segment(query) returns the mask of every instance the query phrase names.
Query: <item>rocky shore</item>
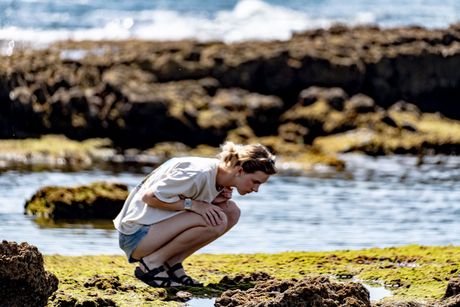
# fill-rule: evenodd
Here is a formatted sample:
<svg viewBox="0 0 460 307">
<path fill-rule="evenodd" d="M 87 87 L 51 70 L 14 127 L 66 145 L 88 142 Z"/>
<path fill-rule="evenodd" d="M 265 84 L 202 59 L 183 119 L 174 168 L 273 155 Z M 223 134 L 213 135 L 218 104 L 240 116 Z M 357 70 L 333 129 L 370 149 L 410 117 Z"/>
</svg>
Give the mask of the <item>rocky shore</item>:
<svg viewBox="0 0 460 307">
<path fill-rule="evenodd" d="M 446 29 L 430 30 L 418 27 L 383 29 L 375 27 L 348 27 L 337 25 L 327 30 L 319 29 L 296 34 L 288 41 L 252 42 L 229 44 L 218 42 L 177 41 L 171 42 L 137 41 L 108 42 L 61 42 L 41 50 L 22 50 L 0 60 L 0 138 L 28 138 L 51 134 L 61 134 L 76 140 L 95 138 L 109 139 L 117 149 L 137 148 L 144 150 L 164 142 L 177 142 L 191 148 L 204 144 L 215 147 L 227 139 L 243 142 L 261 141 L 268 144 L 281 154 L 315 152 L 321 153 L 359 151 L 371 154 L 408 153 L 414 154 L 437 153 L 458 154 L 460 146 L 460 108 L 456 100 L 460 93 L 460 25 L 453 25 Z"/>
<path fill-rule="evenodd" d="M 151 288 L 133 277 L 134 266 L 128 263 L 124 257 L 110 255 L 73 257 L 69 256 L 50 255 L 43 258 L 37 248 L 24 243 L 20 244 L 4 241 L 0 246 L 0 274 L 2 295 L 0 301 L 1 306 L 17 306 L 26 302 L 36 306 L 176 306 L 192 298 L 215 298 L 215 306 L 364 306 L 383 307 L 396 306 L 419 307 L 452 307 L 460 304 L 459 247 L 444 247 L 410 246 L 350 251 L 318 252 L 288 252 L 276 254 L 209 255 L 201 254 L 192 256 L 185 264 L 186 270 L 193 276 L 206 283 L 204 288 L 185 287 L 171 289 Z M 390 291 L 390 295 L 380 300 L 370 299 L 369 291 L 363 284 L 378 284 Z"/>
</svg>

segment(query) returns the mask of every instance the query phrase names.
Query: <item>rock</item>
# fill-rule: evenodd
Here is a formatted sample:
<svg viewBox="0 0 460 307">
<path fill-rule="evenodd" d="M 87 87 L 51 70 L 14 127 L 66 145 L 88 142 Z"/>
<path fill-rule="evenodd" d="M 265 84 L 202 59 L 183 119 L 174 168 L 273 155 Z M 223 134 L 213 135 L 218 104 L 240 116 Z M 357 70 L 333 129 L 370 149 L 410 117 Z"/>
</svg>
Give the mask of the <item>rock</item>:
<svg viewBox="0 0 460 307">
<path fill-rule="evenodd" d="M 459 307 L 460 305 L 460 295 L 456 295 L 448 298 L 442 302 L 439 306 L 440 307 Z"/>
<path fill-rule="evenodd" d="M 179 291 L 175 293 L 175 298 L 174 300 L 182 302 L 185 302 L 191 299 L 192 297 L 192 293 L 185 291 Z"/>
<path fill-rule="evenodd" d="M 421 111 L 420 110 L 416 105 L 403 101 L 398 101 L 389 108 L 388 107 L 388 111 L 404 112 L 408 112 L 416 115 L 419 116 L 421 115 Z"/>
<path fill-rule="evenodd" d="M 44 266 L 43 257 L 36 247 L 28 244 L 24 242 L 19 244 L 13 242 L 3 241 L 0 245 L 0 306 L 46 306 L 48 299 L 52 293 L 56 291 L 58 287 L 58 278 L 53 274 L 45 271 Z"/>
<path fill-rule="evenodd" d="M 367 113 L 376 111 L 376 105 L 373 99 L 363 94 L 357 94 L 350 98 L 345 104 L 345 110 L 349 112 L 363 113 Z"/>
<path fill-rule="evenodd" d="M 349 27 L 338 25 L 327 29 L 318 29 L 295 34 L 289 41 L 242 42 L 231 44 L 216 42 L 179 41 L 171 42 L 122 41 L 116 42 L 63 42 L 45 50 L 29 50 L 15 52 L 11 57 L 1 57 L 0 78 L 0 133 L 0 138 L 23 138 L 52 133 L 65 135 L 79 140 L 96 137 L 109 137 L 116 146 L 123 148 L 148 148 L 165 141 L 181 142 L 192 147 L 200 144 L 217 145 L 225 139 L 229 131 L 248 125 L 257 136 L 276 135 L 280 123 L 280 116 L 296 104 L 300 107 L 308 107 L 322 102 L 328 111 L 327 120 L 316 118 L 305 122 L 294 121 L 310 130 L 304 143 L 311 143 L 315 136 L 344 131 L 357 128 L 355 123 L 348 124 L 347 118 L 333 113 L 344 109 L 361 114 L 378 111 L 380 107 L 386 108 L 398 102 L 392 109 L 407 112 L 439 112 L 451 118 L 460 118 L 460 113 L 456 98 L 460 93 L 460 75 L 457 68 L 460 64 L 460 32 L 457 24 L 445 29 L 426 29 L 419 27 L 383 29 L 373 26 Z M 62 53 L 70 49 L 80 49 L 88 52 L 86 57 L 76 60 L 62 58 Z M 208 115 L 230 117 L 220 126 L 214 122 L 207 123 Z M 400 101 L 409 101 L 417 107 L 401 106 Z M 232 113 L 214 110 L 217 105 Z M 102 54 L 90 52 L 103 48 Z"/>
<path fill-rule="evenodd" d="M 301 125 L 294 123 L 290 122 L 279 126 L 278 130 L 278 134 L 284 141 L 294 143 L 298 143 L 302 144 L 303 143 L 306 136 L 309 132 L 308 128 Z"/>
<path fill-rule="evenodd" d="M 299 95 L 299 99 L 298 101 L 300 105 L 307 106 L 312 104 L 321 99 L 326 101 L 330 106 L 339 111 L 343 111 L 344 103 L 348 98 L 348 96 L 343 89 L 336 87 L 328 88 L 324 88 L 313 86 L 308 88 L 301 91 Z"/>
<path fill-rule="evenodd" d="M 248 94 L 245 100 L 248 108 L 247 119 L 248 124 L 252 129 L 257 136 L 263 136 L 272 135 L 276 133 L 280 115 L 283 110 L 283 101 L 279 98 L 275 96 L 266 96 L 252 93 L 254 94 Z"/>
<path fill-rule="evenodd" d="M 221 307 L 226 306 L 258 306 L 256 307 L 270 306 L 343 306 L 366 307 L 371 306 L 369 299 L 369 292 L 365 287 L 357 283 L 344 283 L 332 282 L 326 277 L 309 277 L 299 280 L 277 280 L 273 279 L 266 281 L 257 283 L 255 287 L 245 291 L 237 290 L 229 290 L 224 292 L 220 297 L 216 299 L 215 306 Z"/>
<path fill-rule="evenodd" d="M 33 195 L 25 204 L 25 212 L 28 214 L 46 218 L 57 219 L 114 219 L 121 209 L 128 194 L 128 188 L 125 184 L 115 183 L 97 182 L 90 185 L 69 188 L 63 187 L 50 186 L 42 188 Z"/>
<path fill-rule="evenodd" d="M 444 297 L 445 298 L 454 297 L 452 296 L 460 295 L 460 278 L 454 278 L 450 280 L 447 286 L 447 288 Z"/>
</svg>

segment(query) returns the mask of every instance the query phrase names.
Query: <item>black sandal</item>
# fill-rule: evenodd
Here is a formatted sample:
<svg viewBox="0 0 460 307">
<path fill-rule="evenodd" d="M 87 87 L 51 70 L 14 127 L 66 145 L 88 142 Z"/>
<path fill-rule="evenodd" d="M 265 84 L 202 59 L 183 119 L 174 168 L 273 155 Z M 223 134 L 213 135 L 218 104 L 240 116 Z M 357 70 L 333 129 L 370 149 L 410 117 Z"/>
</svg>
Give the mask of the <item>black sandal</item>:
<svg viewBox="0 0 460 307">
<path fill-rule="evenodd" d="M 174 281 L 182 284 L 182 285 L 194 287 L 204 287 L 203 283 L 201 283 L 195 280 L 189 276 L 185 274 L 181 276 L 176 276 L 175 272 L 180 269 L 184 269 L 182 263 L 178 263 L 172 266 L 169 266 L 166 262 L 165 265 L 166 266 L 168 270 L 167 272 L 170 278 Z"/>
<path fill-rule="evenodd" d="M 136 267 L 134 274 L 137 278 L 150 286 L 155 287 L 177 287 L 182 285 L 178 284 L 169 277 L 164 277 L 156 276 L 160 273 L 165 271 L 165 267 L 163 265 L 153 269 L 149 269 L 145 263 L 142 259 L 138 261 L 148 270 L 145 273 L 140 267 Z"/>
</svg>

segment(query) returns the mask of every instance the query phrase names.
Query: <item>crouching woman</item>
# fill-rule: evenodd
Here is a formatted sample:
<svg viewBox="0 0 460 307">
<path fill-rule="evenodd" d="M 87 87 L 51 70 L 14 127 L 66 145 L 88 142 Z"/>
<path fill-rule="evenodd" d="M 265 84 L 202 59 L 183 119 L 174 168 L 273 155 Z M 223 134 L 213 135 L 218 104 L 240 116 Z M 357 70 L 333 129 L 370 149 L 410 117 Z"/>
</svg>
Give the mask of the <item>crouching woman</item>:
<svg viewBox="0 0 460 307">
<path fill-rule="evenodd" d="M 139 262 L 140 264 L 135 270 L 135 276 L 152 287 L 195 286 L 203 286 L 200 282 L 193 279 L 185 273 L 182 263 L 186 258 L 224 234 L 238 222 L 240 210 L 231 199 L 233 187 L 241 195 L 259 191 L 259 186 L 268 181 L 270 176 L 276 173 L 275 157 L 261 144 L 239 145 L 228 142 L 221 147 L 221 152 L 217 158 L 186 157 L 172 158 L 157 168 L 140 183 L 129 195 L 121 211 L 114 221 L 115 228 L 118 230 L 120 247 L 124 250 L 130 262 Z"/>
</svg>

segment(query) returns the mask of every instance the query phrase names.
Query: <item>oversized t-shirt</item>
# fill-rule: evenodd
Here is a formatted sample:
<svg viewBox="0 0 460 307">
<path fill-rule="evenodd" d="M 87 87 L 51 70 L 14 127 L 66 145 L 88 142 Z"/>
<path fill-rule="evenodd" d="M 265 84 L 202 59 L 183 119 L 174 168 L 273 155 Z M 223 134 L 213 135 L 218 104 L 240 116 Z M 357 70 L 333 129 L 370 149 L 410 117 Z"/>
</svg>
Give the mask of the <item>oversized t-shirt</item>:
<svg viewBox="0 0 460 307">
<path fill-rule="evenodd" d="M 212 202 L 219 193 L 216 187 L 216 179 L 219 163 L 218 159 L 211 158 L 189 157 L 182 157 L 170 159 L 156 169 L 141 182 L 129 195 L 122 209 L 118 215 L 114 220 L 114 225 L 117 230 L 124 234 L 129 235 L 134 233 L 144 225 L 151 225 L 169 218 L 181 212 L 182 211 L 172 211 L 155 208 L 146 204 L 142 200 L 143 195 L 150 190 L 160 200 L 167 203 L 172 203 L 182 199 L 189 198 L 208 202 Z"/>
</svg>

